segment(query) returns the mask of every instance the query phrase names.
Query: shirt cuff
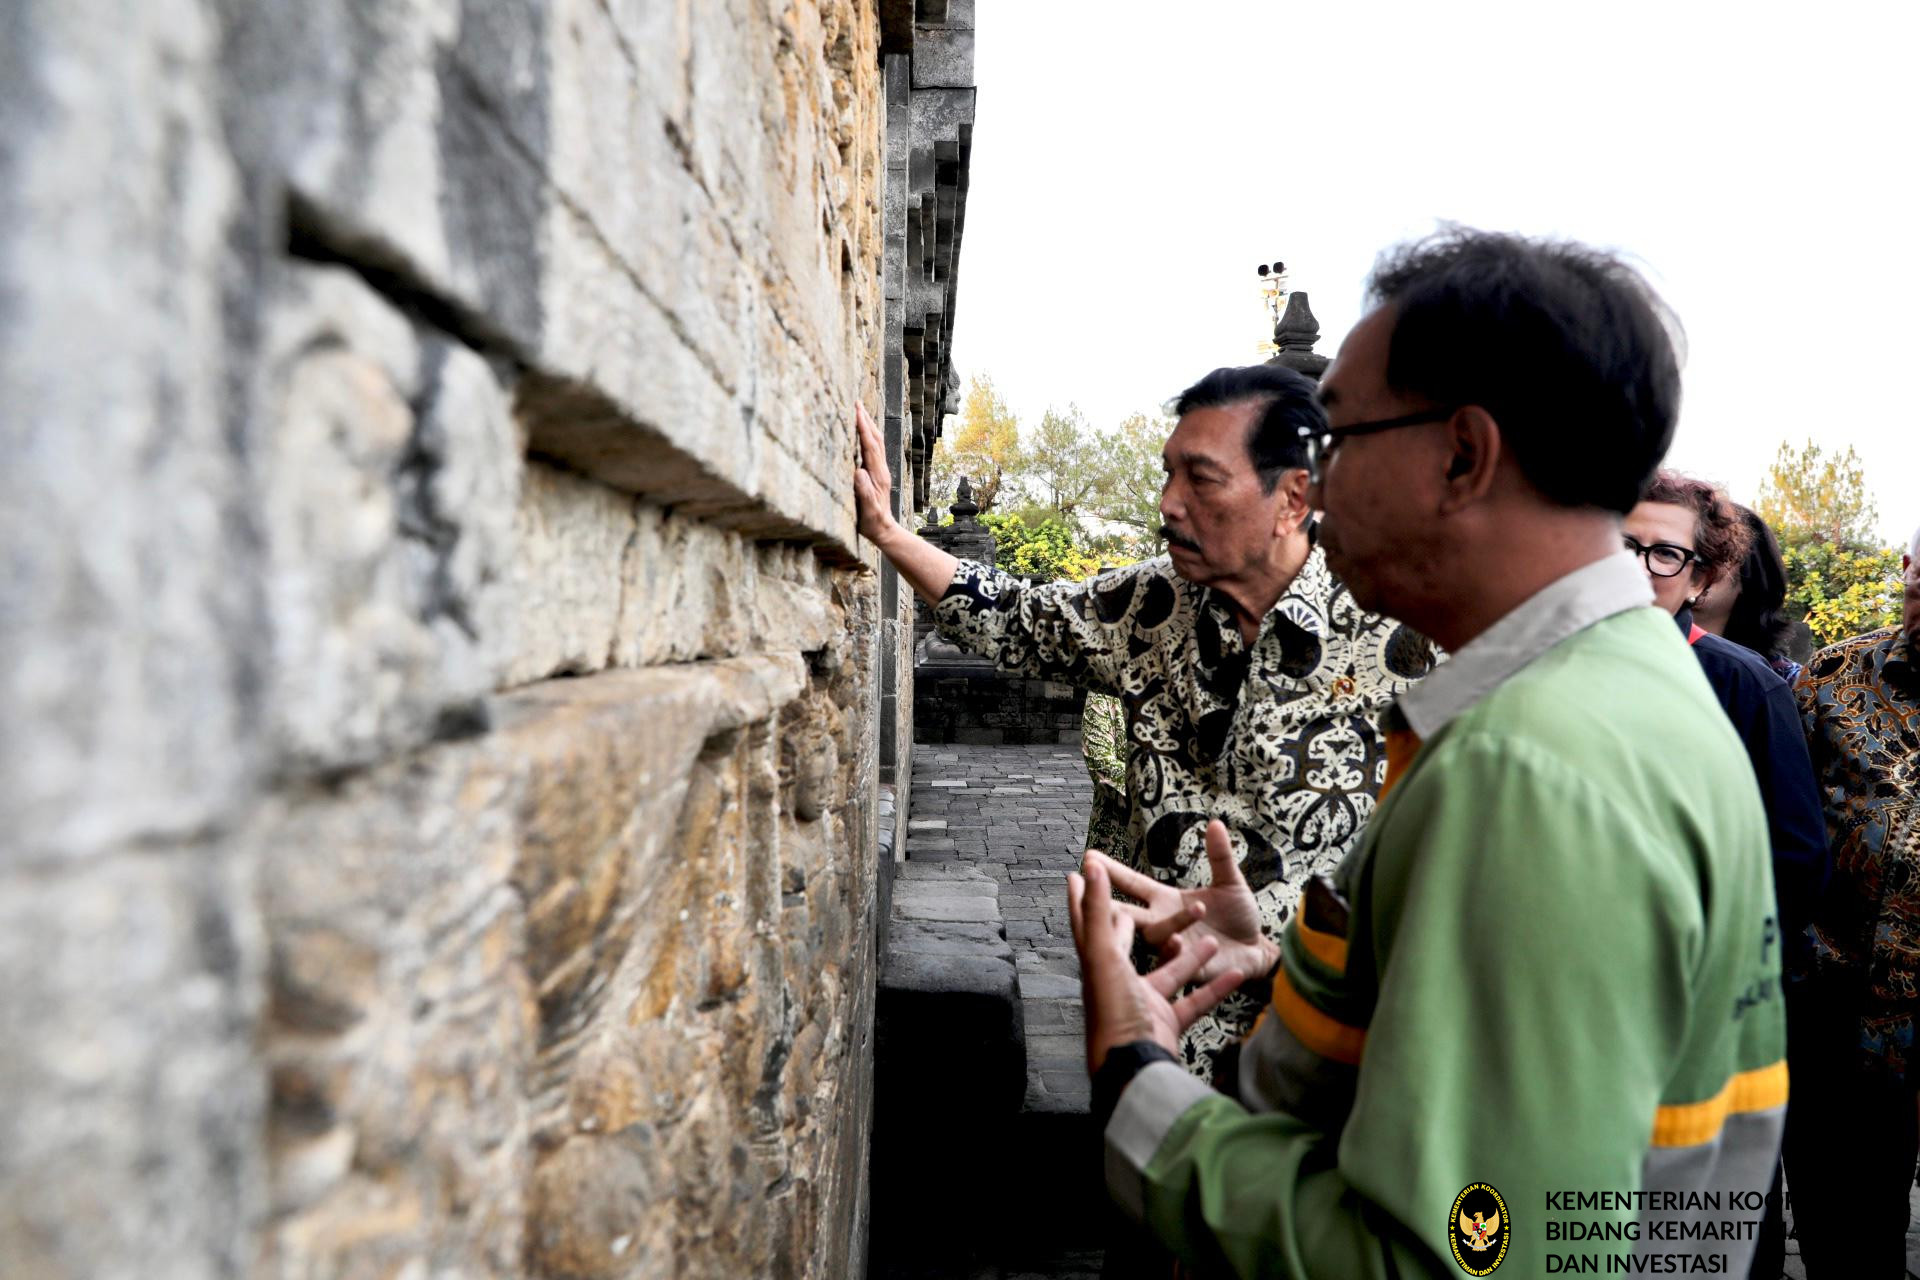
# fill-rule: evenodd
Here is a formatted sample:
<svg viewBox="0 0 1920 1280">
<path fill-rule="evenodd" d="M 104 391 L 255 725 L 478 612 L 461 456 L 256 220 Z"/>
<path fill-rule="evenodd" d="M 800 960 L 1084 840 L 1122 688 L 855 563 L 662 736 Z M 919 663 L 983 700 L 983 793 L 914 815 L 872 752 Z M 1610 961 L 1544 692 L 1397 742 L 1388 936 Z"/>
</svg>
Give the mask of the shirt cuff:
<svg viewBox="0 0 1920 1280">
<path fill-rule="evenodd" d="M 1104 1129 L 1126 1088 L 1140 1070 L 1154 1062 L 1178 1063 L 1178 1059 L 1157 1043 L 1142 1038 L 1110 1049 L 1092 1080 L 1091 1112 L 1097 1123 Z"/>
<path fill-rule="evenodd" d="M 1219 1096 L 1210 1088 L 1170 1060 L 1152 1061 L 1139 1068 L 1121 1094 L 1113 1115 L 1105 1127 L 1105 1166 L 1108 1189 L 1114 1201 L 1136 1221 L 1144 1221 L 1145 1170 L 1173 1125 L 1189 1108 L 1202 1099 Z"/>
</svg>

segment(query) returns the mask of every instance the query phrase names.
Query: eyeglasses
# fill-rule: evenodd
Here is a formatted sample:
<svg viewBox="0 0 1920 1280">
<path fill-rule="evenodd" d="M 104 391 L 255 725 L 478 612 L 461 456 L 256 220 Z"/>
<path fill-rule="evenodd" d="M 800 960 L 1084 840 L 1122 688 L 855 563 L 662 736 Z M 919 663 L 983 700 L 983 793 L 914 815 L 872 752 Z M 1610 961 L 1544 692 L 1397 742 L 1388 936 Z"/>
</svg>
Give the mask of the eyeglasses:
<svg viewBox="0 0 1920 1280">
<path fill-rule="evenodd" d="M 1341 441 L 1349 437 L 1378 433 L 1415 425 L 1446 421 L 1457 410 L 1446 408 L 1426 410 L 1391 418 L 1345 425 L 1318 432 L 1301 431 L 1306 450 L 1306 463 L 1310 481 L 1317 486 L 1323 481 L 1326 462 Z"/>
<path fill-rule="evenodd" d="M 1623 535 L 1625 548 L 1642 560 L 1648 573 L 1658 578 L 1671 578 L 1684 572 L 1691 564 L 1700 560 L 1698 553 L 1691 549 L 1668 543 L 1659 543 L 1643 546 L 1630 535 Z"/>
</svg>

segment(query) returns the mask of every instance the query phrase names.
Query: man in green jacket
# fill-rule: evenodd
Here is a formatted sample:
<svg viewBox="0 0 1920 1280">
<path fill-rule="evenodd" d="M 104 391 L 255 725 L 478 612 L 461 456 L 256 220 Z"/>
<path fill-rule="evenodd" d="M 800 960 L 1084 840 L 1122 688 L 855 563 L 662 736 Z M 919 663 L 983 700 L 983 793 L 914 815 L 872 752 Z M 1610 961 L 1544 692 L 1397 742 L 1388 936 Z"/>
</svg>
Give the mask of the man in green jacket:
<svg viewBox="0 0 1920 1280">
<path fill-rule="evenodd" d="M 1679 367 L 1662 304 L 1628 267 L 1583 247 L 1456 230 L 1389 256 L 1371 282 L 1378 305 L 1351 333 L 1322 385 L 1330 427 L 1309 449 L 1327 556 L 1363 607 L 1399 616 L 1456 655 L 1395 705 L 1387 791 L 1353 856 L 1308 892 L 1277 943 L 1261 935 L 1230 856 L 1214 857 L 1211 888 L 1181 891 L 1134 876 L 1095 854 L 1069 886 L 1088 1009 L 1088 1047 L 1114 1199 L 1202 1274 L 1365 1277 L 1425 1274 L 1744 1274 L 1779 1143 L 1787 1088 L 1766 818 L 1744 753 L 1694 661 L 1623 548 L 1620 521 L 1668 447 L 1678 409 Z M 1177 1028 L 1250 974 L 1271 996 L 1233 1074 L 1238 1099 L 1207 1091 L 1166 1059 Z M 1163 967 L 1142 979 L 1126 960 L 1135 930 L 1162 949 Z M 1105 910 L 1111 885 L 1141 900 Z"/>
</svg>

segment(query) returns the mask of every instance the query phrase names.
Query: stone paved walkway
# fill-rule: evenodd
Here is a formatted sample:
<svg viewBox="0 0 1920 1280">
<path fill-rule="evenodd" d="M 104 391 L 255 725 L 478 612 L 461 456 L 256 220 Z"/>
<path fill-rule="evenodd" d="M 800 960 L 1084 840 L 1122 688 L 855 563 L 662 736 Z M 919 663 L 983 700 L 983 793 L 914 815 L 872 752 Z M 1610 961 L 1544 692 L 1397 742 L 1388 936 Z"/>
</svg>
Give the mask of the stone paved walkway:
<svg viewBox="0 0 1920 1280">
<path fill-rule="evenodd" d="M 998 1237 L 966 1256 L 893 1258 L 877 1272 L 887 1280 L 1099 1280 L 1107 1210 L 1096 1135 L 1091 1128 L 1077 962 L 1066 908 L 1065 879 L 1081 857 L 1092 790 L 1079 749 L 1072 745 L 992 746 L 917 744 L 914 750 L 906 860 L 938 875 L 937 864 L 961 863 L 987 874 L 997 883 L 998 912 L 1017 970 L 1027 1063 L 1026 1096 L 1001 1153 L 1009 1202 L 999 1207 Z"/>
<path fill-rule="evenodd" d="M 1093 789 L 1077 746 L 983 746 L 919 744 L 914 752 L 907 860 L 974 862 L 1000 882 L 999 906 L 1019 974 L 1028 1058 L 1027 1111 L 1084 1113 L 1089 1106 L 1077 964 L 1066 907 L 1065 876 L 1079 864 Z"/>
</svg>

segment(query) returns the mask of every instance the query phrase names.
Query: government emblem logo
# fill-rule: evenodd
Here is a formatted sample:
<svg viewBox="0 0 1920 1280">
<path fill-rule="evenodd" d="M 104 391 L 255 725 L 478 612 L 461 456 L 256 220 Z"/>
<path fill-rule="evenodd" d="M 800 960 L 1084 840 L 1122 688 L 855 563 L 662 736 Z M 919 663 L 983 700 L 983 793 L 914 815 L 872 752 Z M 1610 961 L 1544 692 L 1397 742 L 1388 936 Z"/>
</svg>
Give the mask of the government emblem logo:
<svg viewBox="0 0 1920 1280">
<path fill-rule="evenodd" d="M 1486 1276 L 1495 1270 L 1504 1259 L 1509 1241 L 1511 1227 L 1506 1205 L 1499 1192 L 1486 1183 L 1474 1183 L 1466 1187 L 1454 1201 L 1450 1216 L 1450 1230 L 1453 1256 L 1464 1272 L 1471 1276 Z"/>
</svg>

